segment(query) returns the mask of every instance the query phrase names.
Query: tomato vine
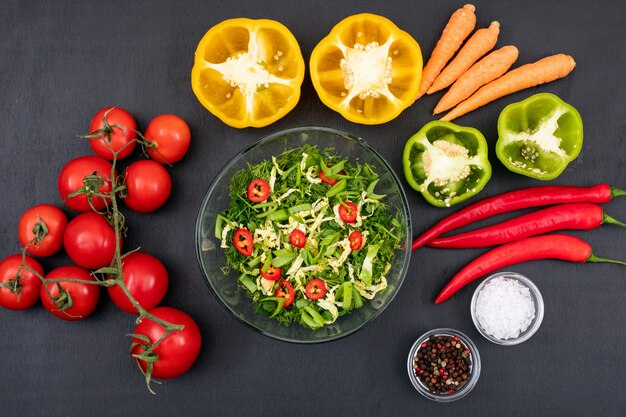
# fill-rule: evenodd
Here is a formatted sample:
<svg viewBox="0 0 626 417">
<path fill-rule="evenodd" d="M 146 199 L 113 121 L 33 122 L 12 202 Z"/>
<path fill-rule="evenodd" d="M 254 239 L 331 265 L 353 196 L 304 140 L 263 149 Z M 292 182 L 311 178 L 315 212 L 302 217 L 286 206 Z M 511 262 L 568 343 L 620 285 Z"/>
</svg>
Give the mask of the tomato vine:
<svg viewBox="0 0 626 417">
<path fill-rule="evenodd" d="M 21 264 L 18 268 L 14 279 L 7 284 L 0 284 L 19 294 L 21 288 L 19 284 L 21 270 L 27 270 L 40 280 L 48 296 L 60 312 L 71 308 L 72 304 L 71 294 L 60 285 L 64 283 L 76 283 L 106 287 L 118 286 L 138 312 L 136 324 L 140 324 L 144 319 L 148 319 L 163 327 L 164 332 L 160 338 L 151 344 L 150 338 L 142 334 L 129 334 L 127 335 L 141 341 L 142 349 L 138 352 L 132 350 L 139 342 L 133 342 L 130 347 L 131 355 L 145 378 L 148 390 L 154 394 L 151 387 L 153 366 L 158 359 L 158 355 L 155 350 L 171 333 L 184 330 L 184 325 L 175 324 L 162 319 L 151 313 L 140 304 L 131 293 L 125 283 L 122 269 L 123 259 L 128 253 L 122 255 L 121 248 L 122 234 L 126 234 L 125 216 L 119 211 L 118 200 L 126 190 L 123 176 L 117 176 L 116 169 L 119 155 L 129 146 L 133 146 L 138 142 L 144 147 L 144 140 L 135 138 L 116 150 L 111 147 L 111 134 L 115 127 L 124 129 L 123 126 L 109 125 L 106 119 L 108 112 L 103 115 L 103 128 L 79 137 L 89 139 L 97 139 L 101 138 L 112 155 L 111 168 L 109 176 L 92 174 L 85 176 L 83 182 L 84 186 L 67 197 L 85 194 L 93 211 L 105 215 L 115 233 L 115 254 L 110 265 L 91 272 L 95 280 L 88 280 L 72 278 L 47 278 L 29 265 L 27 261 L 27 251 L 30 246 L 39 244 L 47 235 L 48 229 L 43 219 L 39 218 L 39 222 L 34 227 L 37 231 L 34 238 L 21 248 Z M 100 212 L 93 204 L 93 197 L 100 198 L 106 202 L 105 212 Z M 56 284 L 59 291 L 57 296 L 53 297 L 47 284 Z M 106 182 L 111 183 L 110 192 L 101 193 L 100 188 Z M 144 138 L 139 132 L 135 131 L 139 138 Z M 145 363 L 145 369 L 141 367 L 141 362 Z"/>
</svg>

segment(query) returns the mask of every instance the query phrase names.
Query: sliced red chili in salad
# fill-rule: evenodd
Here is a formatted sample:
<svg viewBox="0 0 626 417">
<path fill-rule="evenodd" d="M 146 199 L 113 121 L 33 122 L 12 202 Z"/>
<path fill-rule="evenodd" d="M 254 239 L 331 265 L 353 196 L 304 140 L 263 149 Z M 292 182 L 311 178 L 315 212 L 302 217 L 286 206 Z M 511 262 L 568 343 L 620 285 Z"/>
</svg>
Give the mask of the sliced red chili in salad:
<svg viewBox="0 0 626 417">
<path fill-rule="evenodd" d="M 325 283 L 322 279 L 314 278 L 307 283 L 305 287 L 305 293 L 306 297 L 312 300 L 318 300 L 326 296 L 327 291 Z"/>
<path fill-rule="evenodd" d="M 263 266 L 261 266 L 260 271 L 260 275 L 267 280 L 276 281 L 280 279 L 282 275 L 282 268 L 280 267 L 274 267 L 270 265 L 264 272 Z"/>
<path fill-rule="evenodd" d="M 235 232 L 233 239 L 234 246 L 238 252 L 245 256 L 251 256 L 252 254 L 254 244 L 252 235 L 247 229 L 243 228 L 238 228 Z"/>
<path fill-rule="evenodd" d="M 293 246 L 298 248 L 302 248 L 305 246 L 307 238 L 306 237 L 305 233 L 298 229 L 294 229 L 291 233 L 289 237 L 290 242 Z"/>
<path fill-rule="evenodd" d="M 339 205 L 338 212 L 341 219 L 342 220 L 347 223 L 353 223 L 357 220 L 358 208 L 353 202 L 347 201 Z"/>
<path fill-rule="evenodd" d="M 287 308 L 287 307 L 291 306 L 295 298 L 295 293 L 292 284 L 285 280 L 281 280 L 279 283 L 277 288 L 274 294 L 275 297 L 279 297 L 285 299 L 283 306 L 283 308 Z"/>
<path fill-rule="evenodd" d="M 331 185 L 335 185 L 339 180 L 339 179 L 327 177 L 324 173 L 324 171 L 320 169 L 320 170 L 318 174 L 319 178 L 325 183 Z M 341 170 L 336 174 L 339 175 L 346 175 L 346 171 Z M 331 166 L 327 167 L 331 169 Z"/>
<path fill-rule="evenodd" d="M 361 249 L 363 242 L 363 236 L 361 232 L 356 230 L 349 235 L 349 237 L 350 247 L 352 251 L 356 251 L 360 249 Z"/>
<path fill-rule="evenodd" d="M 270 185 L 266 180 L 262 179 L 256 179 L 251 181 L 248 187 L 247 194 L 248 199 L 253 202 L 258 203 L 263 202 L 267 200 L 270 194 Z"/>
</svg>

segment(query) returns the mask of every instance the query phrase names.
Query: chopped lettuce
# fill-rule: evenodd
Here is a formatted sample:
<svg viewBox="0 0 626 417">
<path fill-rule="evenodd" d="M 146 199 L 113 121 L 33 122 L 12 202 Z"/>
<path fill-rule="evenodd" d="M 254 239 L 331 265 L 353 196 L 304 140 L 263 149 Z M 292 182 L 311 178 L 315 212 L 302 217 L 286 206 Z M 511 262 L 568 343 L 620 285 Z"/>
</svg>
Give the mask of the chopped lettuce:
<svg viewBox="0 0 626 417">
<path fill-rule="evenodd" d="M 371 299 L 387 288 L 386 276 L 403 236 L 399 220 L 384 203 L 384 196 L 374 193 L 379 178 L 372 166 L 338 158 L 333 152 L 306 145 L 300 148 L 288 150 L 279 155 L 237 172 L 230 181 L 230 208 L 217 216 L 215 234 L 226 254 L 227 264 L 223 271 L 235 270 L 239 275 L 240 287 L 251 295 L 256 311 L 286 324 L 297 322 L 306 327 L 316 329 L 334 322 L 339 317 L 363 306 L 363 299 Z M 273 296 L 280 282 L 263 279 L 258 270 L 271 266 L 282 268 L 282 278 L 293 285 L 295 296 L 294 302 L 286 307 L 284 299 Z M 247 187 L 253 179 L 266 179 L 270 185 L 271 192 L 267 201 L 253 205 L 247 198 Z M 236 251 L 232 242 L 234 232 L 240 227 L 246 227 L 253 235 L 254 247 L 252 255 L 247 257 Z M 325 282 L 327 290 L 325 297 L 316 301 L 306 298 L 305 284 L 312 278 L 321 278 Z M 359 211 L 355 222 L 347 223 L 341 219 L 338 208 L 344 201 L 351 201 L 357 205 Z M 305 248 L 300 249 L 291 245 L 288 237 L 295 228 L 301 230 L 307 237 Z M 361 250 L 351 251 L 349 234 L 357 229 L 364 235 Z M 321 170 L 326 177 L 338 180 L 334 185 L 325 184 L 319 176 Z"/>
</svg>

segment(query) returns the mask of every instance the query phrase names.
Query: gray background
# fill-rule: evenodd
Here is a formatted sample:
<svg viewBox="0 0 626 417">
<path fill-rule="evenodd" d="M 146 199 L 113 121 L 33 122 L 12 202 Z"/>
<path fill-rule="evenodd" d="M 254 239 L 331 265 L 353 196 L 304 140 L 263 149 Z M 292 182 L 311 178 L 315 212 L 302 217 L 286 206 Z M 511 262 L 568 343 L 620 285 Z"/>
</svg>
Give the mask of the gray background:
<svg viewBox="0 0 626 417">
<path fill-rule="evenodd" d="M 322 345 L 300 346 L 274 341 L 253 332 L 228 315 L 204 283 L 194 256 L 194 222 L 203 194 L 216 173 L 234 154 L 271 132 L 301 125 L 323 125 L 346 130 L 367 140 L 400 172 L 403 143 L 431 118 L 430 113 L 440 94 L 419 100 L 394 121 L 378 126 L 355 125 L 325 107 L 318 98 L 307 75 L 299 104 L 289 115 L 267 128 L 237 130 L 226 126 L 200 106 L 190 89 L 190 73 L 196 44 L 210 26 L 230 17 L 272 18 L 281 21 L 296 35 L 307 61 L 314 46 L 343 17 L 365 11 L 383 14 L 414 36 L 427 59 L 452 11 L 463 3 L 448 1 L 335 1 L 321 2 L 255 1 L 54 2 L 4 1 L 0 9 L 0 195 L 0 255 L 4 257 L 19 250 L 15 227 L 22 212 L 32 205 L 46 202 L 61 205 L 55 183 L 63 163 L 92 150 L 74 136 L 87 130 L 92 115 L 103 106 L 116 105 L 129 109 L 142 129 L 154 115 L 171 112 L 182 116 L 191 125 L 193 140 L 188 157 L 171 169 L 174 191 L 166 205 L 151 216 L 127 212 L 130 234 L 126 248 L 139 246 L 162 259 L 171 274 L 171 287 L 163 303 L 183 309 L 196 318 L 205 339 L 198 362 L 185 376 L 156 387 L 158 395 L 150 395 L 127 353 L 134 318 L 118 310 L 104 294 L 94 315 L 79 323 L 66 323 L 51 317 L 40 305 L 26 312 L 0 311 L 0 416 L 158 415 L 434 415 L 506 415 L 621 416 L 626 412 L 624 347 L 626 339 L 625 269 L 617 265 L 577 265 L 554 261 L 540 261 L 511 268 L 532 278 L 543 293 L 546 305 L 544 324 L 533 338 L 517 347 L 500 347 L 483 340 L 471 323 L 469 303 L 475 283 L 441 306 L 433 306 L 432 299 L 453 274 L 482 251 L 421 250 L 415 253 L 403 288 L 386 312 L 366 329 L 346 339 Z M 494 149 L 498 113 L 505 105 L 544 91 L 555 93 L 578 108 L 585 122 L 585 143 L 580 157 L 552 184 L 591 185 L 602 181 L 626 188 L 624 79 L 626 27 L 625 2 L 505 1 L 476 1 L 479 28 L 496 19 L 502 24 L 499 46 L 514 44 L 521 50 L 517 66 L 559 51 L 573 55 L 579 66 L 565 79 L 506 97 L 458 120 L 460 124 L 478 127 Z M 422 398 L 409 383 L 405 368 L 406 355 L 415 338 L 427 329 L 449 325 L 469 334 L 476 341 L 483 359 L 483 371 L 476 389 L 462 401 L 443 406 Z M 623 229 L 608 227 L 581 234 L 601 256 L 626 259 Z M 540 183 L 505 170 L 492 153 L 493 177 L 481 197 Z M 417 192 L 408 191 L 415 234 L 452 211 L 430 207 Z M 611 215 L 626 220 L 626 200 L 605 205 Z M 64 254 L 41 261 L 47 270 L 69 262 Z"/>
</svg>

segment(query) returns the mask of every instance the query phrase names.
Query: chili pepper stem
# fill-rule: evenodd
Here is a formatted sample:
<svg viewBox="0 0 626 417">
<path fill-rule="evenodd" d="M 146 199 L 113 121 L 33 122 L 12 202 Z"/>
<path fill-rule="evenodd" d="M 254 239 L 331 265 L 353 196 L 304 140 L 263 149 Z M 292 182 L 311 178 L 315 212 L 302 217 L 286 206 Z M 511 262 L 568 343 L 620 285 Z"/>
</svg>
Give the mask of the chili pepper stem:
<svg viewBox="0 0 626 417">
<path fill-rule="evenodd" d="M 626 191 L 611 186 L 610 189 L 612 199 L 613 198 L 617 197 L 624 196 L 626 195 Z"/>
<path fill-rule="evenodd" d="M 596 256 L 594 253 L 591 253 L 586 261 L 587 262 L 592 262 L 597 263 L 602 262 L 619 264 L 624 265 L 626 265 L 626 262 L 618 260 L 609 259 Z"/>
<path fill-rule="evenodd" d="M 617 225 L 622 227 L 626 227 L 626 224 L 610 216 L 605 213 L 603 213 L 602 224 L 610 224 Z"/>
</svg>

